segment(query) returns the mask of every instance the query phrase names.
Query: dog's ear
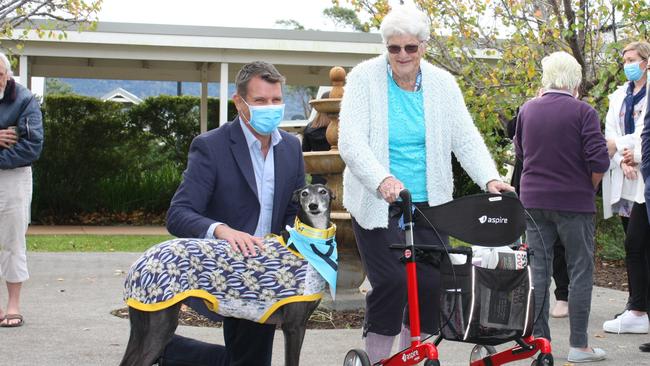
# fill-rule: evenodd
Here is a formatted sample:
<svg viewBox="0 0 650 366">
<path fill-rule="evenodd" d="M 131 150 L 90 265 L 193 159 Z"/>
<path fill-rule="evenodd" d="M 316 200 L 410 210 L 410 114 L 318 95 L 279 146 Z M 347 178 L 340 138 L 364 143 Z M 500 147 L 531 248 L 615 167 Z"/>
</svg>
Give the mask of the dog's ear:
<svg viewBox="0 0 650 366">
<path fill-rule="evenodd" d="M 298 189 L 293 192 L 292 197 L 292 202 L 294 203 L 298 203 L 300 200 L 300 193 L 304 188 L 305 187 Z"/>
</svg>

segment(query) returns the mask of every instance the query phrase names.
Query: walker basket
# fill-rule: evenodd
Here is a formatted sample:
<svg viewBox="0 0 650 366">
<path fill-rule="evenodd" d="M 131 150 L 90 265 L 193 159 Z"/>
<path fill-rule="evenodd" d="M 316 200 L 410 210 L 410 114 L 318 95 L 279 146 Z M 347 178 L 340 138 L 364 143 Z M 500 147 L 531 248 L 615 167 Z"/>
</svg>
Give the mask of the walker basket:
<svg viewBox="0 0 650 366">
<path fill-rule="evenodd" d="M 470 252 L 465 263 L 452 266 L 448 256 L 444 255 L 441 264 L 441 303 L 440 320 L 442 337 L 448 340 L 487 345 L 497 345 L 529 336 L 532 332 L 534 312 L 534 305 L 530 269 L 529 265 L 517 270 L 489 269 L 472 265 Z"/>
</svg>

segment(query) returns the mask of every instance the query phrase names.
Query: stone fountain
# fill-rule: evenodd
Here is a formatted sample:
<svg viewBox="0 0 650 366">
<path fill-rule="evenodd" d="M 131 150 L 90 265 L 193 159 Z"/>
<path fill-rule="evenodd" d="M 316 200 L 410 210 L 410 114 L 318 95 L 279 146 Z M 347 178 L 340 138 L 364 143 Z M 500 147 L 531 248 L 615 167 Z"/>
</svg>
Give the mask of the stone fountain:
<svg viewBox="0 0 650 366">
<path fill-rule="evenodd" d="M 304 152 L 305 172 L 311 174 L 319 174 L 327 180 L 328 187 L 335 192 L 336 198 L 332 203 L 332 219 L 337 226 L 336 240 L 338 245 L 339 265 L 337 285 L 337 294 L 341 295 L 359 293 L 359 287 L 366 277 L 360 259 L 351 223 L 351 216 L 343 207 L 342 173 L 345 165 L 338 152 L 338 133 L 340 104 L 343 94 L 343 86 L 345 82 L 346 72 L 342 67 L 333 67 L 329 74 L 332 85 L 329 98 L 311 100 L 310 104 L 320 113 L 326 113 L 330 120 L 326 133 L 326 137 L 332 148 L 328 151 Z"/>
</svg>

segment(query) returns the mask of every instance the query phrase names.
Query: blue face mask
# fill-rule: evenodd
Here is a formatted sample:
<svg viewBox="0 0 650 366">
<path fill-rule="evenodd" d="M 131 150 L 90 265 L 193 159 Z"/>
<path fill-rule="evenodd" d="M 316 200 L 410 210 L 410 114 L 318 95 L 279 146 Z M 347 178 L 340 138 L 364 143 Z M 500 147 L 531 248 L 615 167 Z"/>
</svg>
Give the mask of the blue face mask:
<svg viewBox="0 0 650 366">
<path fill-rule="evenodd" d="M 244 100 L 244 103 L 248 106 L 250 113 L 250 119 L 248 122 L 255 131 L 261 135 L 270 135 L 275 130 L 276 130 L 283 118 L 285 105 L 284 104 L 278 105 L 250 106 Z"/>
<path fill-rule="evenodd" d="M 644 73 L 640 66 L 641 62 L 640 60 L 639 62 L 627 64 L 624 65 L 624 70 L 626 77 L 629 81 L 636 81 L 642 78 Z"/>
</svg>

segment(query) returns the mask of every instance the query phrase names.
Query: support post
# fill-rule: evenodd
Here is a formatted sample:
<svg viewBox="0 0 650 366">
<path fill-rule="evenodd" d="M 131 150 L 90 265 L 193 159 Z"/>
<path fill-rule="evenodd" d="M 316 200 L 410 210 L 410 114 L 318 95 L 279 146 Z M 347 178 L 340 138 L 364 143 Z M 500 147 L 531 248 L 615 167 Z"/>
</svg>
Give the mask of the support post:
<svg viewBox="0 0 650 366">
<path fill-rule="evenodd" d="M 227 110 L 229 97 L 228 92 L 228 63 L 221 63 L 220 80 L 220 91 L 219 96 L 220 100 L 219 111 L 219 127 L 227 122 L 228 122 Z"/>
<path fill-rule="evenodd" d="M 200 129 L 201 133 L 207 132 L 207 117 L 208 105 L 207 101 L 208 87 L 208 63 L 204 62 L 201 66 L 201 89 L 200 112 Z"/>
<path fill-rule="evenodd" d="M 29 74 L 29 69 L 28 56 L 24 55 L 22 55 L 19 60 L 20 76 L 21 84 L 27 88 L 31 90 L 31 78 Z"/>
</svg>

